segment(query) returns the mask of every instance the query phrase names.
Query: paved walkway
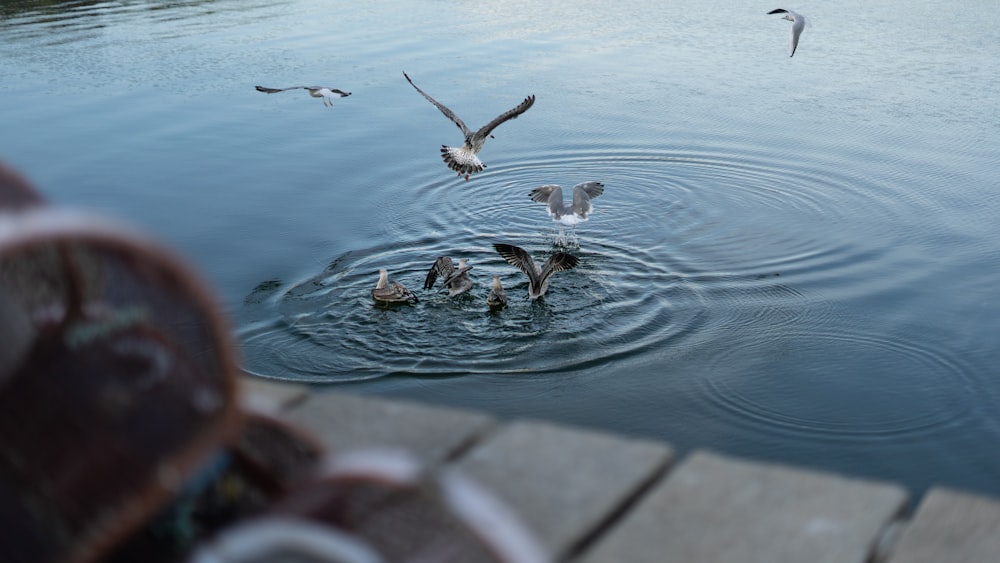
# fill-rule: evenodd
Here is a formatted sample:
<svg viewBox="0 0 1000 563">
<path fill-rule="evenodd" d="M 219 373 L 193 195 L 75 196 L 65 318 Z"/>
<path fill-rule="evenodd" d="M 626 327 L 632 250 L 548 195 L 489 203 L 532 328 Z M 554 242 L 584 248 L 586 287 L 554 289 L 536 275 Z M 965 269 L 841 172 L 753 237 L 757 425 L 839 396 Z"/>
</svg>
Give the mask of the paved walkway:
<svg viewBox="0 0 1000 563">
<path fill-rule="evenodd" d="M 450 464 L 479 481 L 512 506 L 538 535 L 553 560 L 586 563 L 694 562 L 783 563 L 1000 563 L 1000 500 L 933 487 L 913 512 L 907 491 L 900 485 L 735 458 L 700 449 L 678 460 L 669 444 L 527 420 L 502 422 L 483 413 L 325 391 L 310 393 L 303 387 L 250 380 L 246 383 L 249 396 L 272 402 L 291 420 L 315 433 L 334 452 L 356 447 L 383 446 L 405 448 L 431 464 Z"/>
</svg>

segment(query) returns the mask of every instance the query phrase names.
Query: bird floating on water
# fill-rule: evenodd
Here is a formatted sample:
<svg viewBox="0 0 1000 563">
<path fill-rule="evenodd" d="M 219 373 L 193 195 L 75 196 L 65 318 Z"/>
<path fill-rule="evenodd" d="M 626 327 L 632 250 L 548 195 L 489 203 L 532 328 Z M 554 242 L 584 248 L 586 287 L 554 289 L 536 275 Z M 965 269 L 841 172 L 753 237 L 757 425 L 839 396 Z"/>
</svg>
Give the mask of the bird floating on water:
<svg viewBox="0 0 1000 563">
<path fill-rule="evenodd" d="M 545 294 L 548 288 L 550 276 L 558 271 L 572 269 L 578 265 L 579 259 L 575 256 L 561 252 L 557 252 L 551 255 L 540 268 L 528 253 L 523 248 L 509 244 L 495 243 L 494 247 L 501 256 L 510 264 L 518 268 L 529 277 L 529 296 L 531 300 L 537 299 Z"/>
<path fill-rule="evenodd" d="M 376 286 L 371 292 L 372 297 L 376 302 L 389 304 L 400 303 L 412 303 L 418 301 L 417 297 L 399 282 L 393 281 L 389 281 L 387 269 L 379 269 L 379 279 Z"/>
<path fill-rule="evenodd" d="M 507 297 L 501 283 L 499 275 L 493 275 L 493 279 L 492 286 L 487 296 L 487 303 L 491 309 L 498 309 L 507 305 Z"/>
<path fill-rule="evenodd" d="M 301 89 L 308 90 L 310 97 L 322 98 L 323 105 L 329 107 L 333 107 L 333 102 L 336 97 L 346 97 L 351 95 L 351 92 L 346 92 L 336 88 L 316 86 L 299 86 L 284 88 L 270 88 L 257 85 L 255 89 L 260 92 L 270 94 L 282 92 L 290 90 Z"/>
<path fill-rule="evenodd" d="M 577 224 L 586 221 L 593 208 L 591 200 L 603 194 L 604 186 L 601 182 L 592 181 L 577 184 L 573 188 L 573 194 L 572 203 L 568 205 L 563 201 L 563 192 L 561 187 L 557 185 L 544 185 L 531 191 L 529 195 L 532 201 L 547 204 L 547 210 L 553 220 L 561 225 L 571 226 L 575 229 Z"/>
<path fill-rule="evenodd" d="M 768 12 L 768 14 L 777 14 L 781 13 L 785 14 L 782 19 L 788 20 L 793 22 L 791 29 L 790 48 L 790 57 L 794 56 L 799 40 L 800 36 L 806 24 L 805 17 L 791 10 L 779 8 Z"/>
<path fill-rule="evenodd" d="M 451 258 L 446 256 L 442 256 L 437 258 L 427 274 L 424 284 L 424 289 L 431 289 L 439 276 L 442 278 L 442 285 L 447 287 L 449 298 L 463 293 L 469 290 L 473 284 L 467 272 L 474 267 L 468 265 L 465 258 L 460 259 L 456 269 Z"/>
<path fill-rule="evenodd" d="M 471 131 L 460 118 L 455 115 L 451 110 L 437 101 L 415 85 L 408 75 L 403 72 L 405 78 L 414 88 L 447 117 L 457 125 L 464 135 L 464 143 L 462 147 L 450 147 L 443 144 L 441 150 L 443 161 L 460 176 L 464 175 L 467 182 L 470 175 L 481 171 L 486 167 L 477 156 L 484 144 L 487 137 L 492 137 L 491 133 L 497 126 L 522 114 L 532 106 L 535 100 L 534 95 L 528 96 L 517 106 L 495 118 L 477 131 Z"/>
</svg>

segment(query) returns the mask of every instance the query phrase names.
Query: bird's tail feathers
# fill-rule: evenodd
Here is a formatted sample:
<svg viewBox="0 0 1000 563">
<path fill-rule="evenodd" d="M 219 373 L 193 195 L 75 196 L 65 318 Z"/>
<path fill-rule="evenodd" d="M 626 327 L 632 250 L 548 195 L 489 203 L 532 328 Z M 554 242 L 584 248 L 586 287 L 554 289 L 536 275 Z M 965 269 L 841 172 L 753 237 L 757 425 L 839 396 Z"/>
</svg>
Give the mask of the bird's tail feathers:
<svg viewBox="0 0 1000 563">
<path fill-rule="evenodd" d="M 460 174 L 471 174 L 480 172 L 487 166 L 480 161 L 476 154 L 464 148 L 454 147 L 450 147 L 442 145 L 441 152 L 444 161 L 450 169 Z"/>
</svg>

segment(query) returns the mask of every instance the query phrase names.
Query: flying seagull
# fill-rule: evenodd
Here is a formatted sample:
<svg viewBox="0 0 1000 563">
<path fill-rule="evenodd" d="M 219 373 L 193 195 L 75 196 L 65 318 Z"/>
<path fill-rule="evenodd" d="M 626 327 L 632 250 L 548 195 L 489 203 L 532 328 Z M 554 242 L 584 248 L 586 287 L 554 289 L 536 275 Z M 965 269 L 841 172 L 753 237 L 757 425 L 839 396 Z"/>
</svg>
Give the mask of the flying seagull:
<svg viewBox="0 0 1000 563">
<path fill-rule="evenodd" d="M 799 41 L 800 36 L 806 24 L 805 17 L 791 10 L 783 9 L 779 8 L 768 12 L 769 15 L 783 13 L 785 14 L 782 19 L 788 20 L 793 22 L 791 29 L 790 50 L 790 57 L 794 55 Z"/>
<path fill-rule="evenodd" d="M 548 279 L 555 272 L 574 268 L 580 262 L 576 256 L 561 252 L 557 252 L 549 257 L 543 266 L 539 267 L 523 248 L 507 244 L 497 243 L 493 246 L 501 256 L 510 264 L 518 268 L 529 277 L 529 298 L 534 300 L 544 295 L 548 288 Z"/>
<path fill-rule="evenodd" d="M 417 297 L 400 283 L 395 281 L 388 281 L 388 273 L 386 269 L 379 269 L 379 279 L 376 286 L 371 292 L 373 298 L 376 302 L 389 304 L 396 303 L 410 303 L 418 301 Z"/>
<path fill-rule="evenodd" d="M 532 201 L 540 203 L 546 203 L 549 214 L 555 222 L 575 228 L 578 223 L 586 221 L 593 208 L 591 200 L 601 195 L 604 191 L 604 184 L 592 181 L 577 184 L 573 188 L 573 195 L 572 204 L 568 205 L 564 203 L 562 187 L 555 185 L 544 185 L 533 190 L 529 194 Z"/>
<path fill-rule="evenodd" d="M 310 97 L 322 98 L 323 106 L 332 107 L 335 97 L 345 97 L 351 95 L 351 92 L 345 92 L 339 89 L 327 87 L 313 86 L 299 86 L 284 88 L 270 88 L 257 85 L 255 89 L 260 92 L 271 94 L 290 90 L 301 89 L 308 90 Z"/>
<path fill-rule="evenodd" d="M 465 258 L 460 259 L 456 269 L 451 258 L 446 256 L 442 256 L 437 258 L 427 274 L 424 284 L 424 289 L 431 289 L 439 276 L 442 278 L 442 285 L 448 288 L 448 295 L 451 297 L 461 294 L 469 290 L 472 286 L 472 282 L 467 272 L 474 267 L 467 265 Z"/>
<path fill-rule="evenodd" d="M 493 275 L 493 279 L 492 286 L 487 296 L 487 303 L 491 309 L 498 309 L 507 305 L 507 298 L 498 275 Z"/>
<path fill-rule="evenodd" d="M 457 125 L 464 135 L 464 144 L 461 148 L 442 145 L 441 151 L 443 159 L 450 169 L 457 172 L 460 177 L 464 174 L 467 182 L 470 175 L 481 171 L 487 166 L 479 160 L 477 155 L 482 148 L 487 137 L 492 137 L 491 132 L 498 126 L 506 121 L 517 117 L 529 109 L 535 101 L 534 95 L 528 96 L 517 106 L 500 115 L 478 130 L 474 132 L 469 129 L 462 120 L 449 109 L 440 103 L 416 86 L 407 74 L 403 72 L 404 76 L 413 87 L 447 117 Z"/>
</svg>

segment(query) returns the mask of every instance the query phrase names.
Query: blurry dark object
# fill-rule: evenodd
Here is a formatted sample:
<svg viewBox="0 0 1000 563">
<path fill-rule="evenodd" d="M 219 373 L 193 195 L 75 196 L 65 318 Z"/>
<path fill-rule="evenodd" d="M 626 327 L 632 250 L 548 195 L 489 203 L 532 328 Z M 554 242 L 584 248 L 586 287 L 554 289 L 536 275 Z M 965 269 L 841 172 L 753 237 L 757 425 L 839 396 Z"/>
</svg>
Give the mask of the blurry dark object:
<svg viewBox="0 0 1000 563">
<path fill-rule="evenodd" d="M 0 212 L 24 209 L 30 207 L 43 204 L 45 200 L 19 175 L 0 163 Z"/>
<path fill-rule="evenodd" d="M 327 457 L 315 478 L 305 483 L 277 506 L 274 512 L 288 518 L 302 518 L 332 526 L 362 540 L 387 561 L 451 563 L 476 562 L 534 563 L 548 560 L 537 540 L 508 507 L 477 484 L 451 469 L 425 467 L 404 452 L 392 450 L 358 450 Z"/>
<path fill-rule="evenodd" d="M 109 559 L 111 563 L 128 563 L 138 561 L 149 563 L 179 561 L 199 542 L 241 521 L 264 513 L 275 501 L 283 496 L 303 478 L 312 473 L 323 452 L 322 446 L 309 434 L 276 417 L 250 408 L 239 438 L 214 467 L 189 482 L 189 486 L 151 522 L 121 545 Z"/>
<path fill-rule="evenodd" d="M 4 188 L 4 200 L 23 206 L 21 211 L 0 216 L 0 336 L 4 343 L 0 364 L 0 520 L 6 538 L 0 546 L 0 561 L 96 561 L 182 490 L 186 480 L 212 463 L 214 453 L 235 440 L 243 419 L 236 399 L 237 369 L 226 325 L 202 282 L 175 257 L 137 233 L 89 216 L 31 205 L 32 198 Z"/>
<path fill-rule="evenodd" d="M 200 548 L 188 563 L 382 563 L 386 562 L 372 548 L 356 537 L 332 527 L 301 519 L 282 517 L 268 517 L 250 521 L 231 528 Z"/>
</svg>

